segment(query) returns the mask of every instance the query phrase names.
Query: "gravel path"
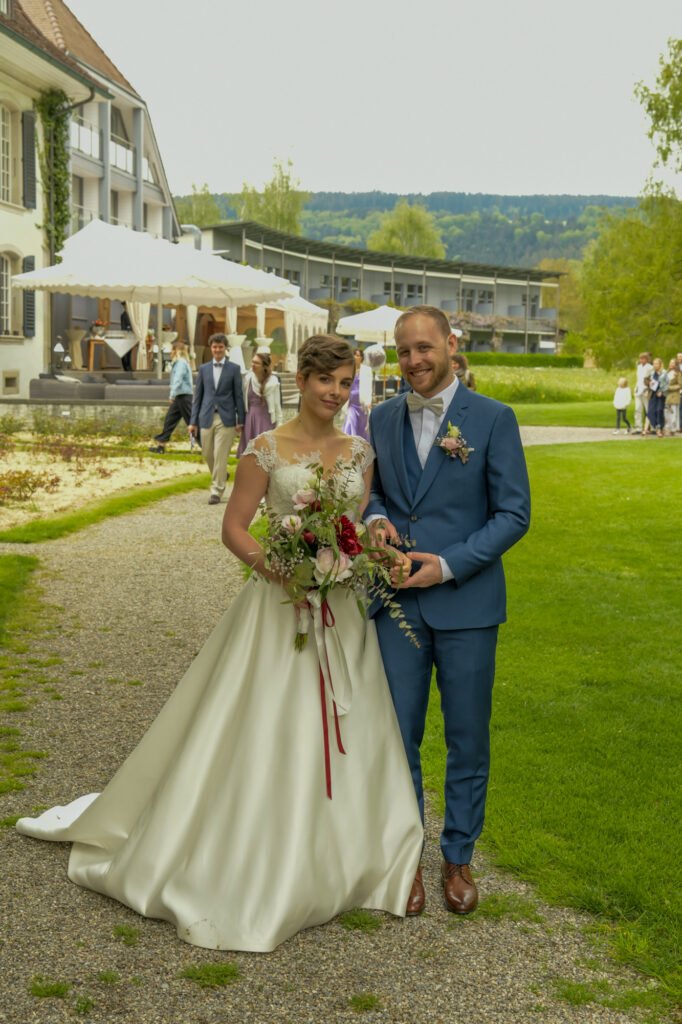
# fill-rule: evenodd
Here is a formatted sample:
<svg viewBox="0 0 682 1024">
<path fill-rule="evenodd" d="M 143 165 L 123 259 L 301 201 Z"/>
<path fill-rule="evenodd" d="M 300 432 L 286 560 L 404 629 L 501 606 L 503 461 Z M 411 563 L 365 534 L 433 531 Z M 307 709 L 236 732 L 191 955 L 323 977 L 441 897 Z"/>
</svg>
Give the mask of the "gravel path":
<svg viewBox="0 0 682 1024">
<path fill-rule="evenodd" d="M 585 933 L 590 919 L 540 903 L 530 887 L 496 871 L 479 853 L 475 865 L 484 898 L 495 897 L 503 912 L 461 919 L 445 912 L 437 883 L 439 867 L 438 821 L 430 814 L 424 865 L 428 904 L 423 917 L 404 921 L 373 913 L 376 930 L 349 930 L 338 920 L 300 934 L 271 954 L 217 953 L 182 944 L 170 923 L 142 919 L 119 904 L 71 885 L 65 876 L 68 846 L 31 841 L 7 827 L 0 831 L 3 870 L 0 876 L 0 1022 L 54 1024 L 80 1019 L 100 1024 L 297 1024 L 364 1020 L 405 1024 L 484 1024 L 537 1021 L 547 1024 L 615 1023 L 642 1020 L 641 1010 L 618 1011 L 593 1003 L 575 1005 L 557 994 L 562 982 L 609 983 L 614 991 L 648 987 L 644 979 L 607 961 Z M 0 553 L 36 553 L 42 565 L 38 577 L 48 604 L 59 607 L 55 627 L 37 631 L 17 661 L 28 681 L 29 711 L 9 717 L 22 730 L 21 744 L 50 754 L 21 791 L 2 796 L 0 818 L 27 813 L 102 787 L 150 724 L 219 616 L 242 585 L 241 570 L 218 540 L 221 509 L 207 506 L 204 493 L 194 491 L 59 540 L 33 547 L 0 546 Z M 223 964 L 228 960 L 238 966 L 239 980 L 224 988 L 206 988 L 179 976 L 187 965 Z M 28 992 L 36 975 L 72 986 L 64 998 L 38 998 Z M 349 1000 L 364 993 L 376 997 L 378 1004 L 360 1014 Z"/>
</svg>

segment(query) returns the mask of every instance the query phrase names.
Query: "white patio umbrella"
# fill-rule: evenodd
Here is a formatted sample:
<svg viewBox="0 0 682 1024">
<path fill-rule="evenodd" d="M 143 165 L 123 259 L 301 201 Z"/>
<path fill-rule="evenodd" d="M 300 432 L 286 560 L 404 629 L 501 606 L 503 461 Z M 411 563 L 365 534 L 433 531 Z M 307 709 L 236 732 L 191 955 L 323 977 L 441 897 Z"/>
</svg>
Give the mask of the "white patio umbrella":
<svg viewBox="0 0 682 1024">
<path fill-rule="evenodd" d="M 367 341 L 385 344 L 393 341 L 395 324 L 403 311 L 384 305 L 375 309 L 341 318 L 337 324 L 336 333 L 346 335 L 353 335 L 357 341 Z"/>
<path fill-rule="evenodd" d="M 66 240 L 61 254 L 63 262 L 46 268 L 14 276 L 11 283 L 17 288 L 122 300 L 133 303 L 152 303 L 157 305 L 157 343 L 161 349 L 162 305 L 242 306 L 294 296 L 298 289 L 283 278 L 224 260 L 223 258 L 155 238 L 150 235 L 95 220 Z M 161 376 L 161 359 L 157 370 Z"/>
</svg>

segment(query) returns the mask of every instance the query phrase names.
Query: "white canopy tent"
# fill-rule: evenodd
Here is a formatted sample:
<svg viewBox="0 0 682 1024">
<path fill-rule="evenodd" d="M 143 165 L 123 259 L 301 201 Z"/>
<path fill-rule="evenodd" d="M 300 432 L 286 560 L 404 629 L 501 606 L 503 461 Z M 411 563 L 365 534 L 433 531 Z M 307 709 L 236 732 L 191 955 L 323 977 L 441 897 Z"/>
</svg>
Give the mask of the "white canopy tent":
<svg viewBox="0 0 682 1024">
<path fill-rule="evenodd" d="M 274 308 L 283 312 L 284 330 L 287 348 L 286 365 L 287 370 L 295 370 L 297 363 L 297 353 L 301 343 L 312 334 L 324 333 L 328 330 L 329 311 L 312 303 L 298 294 L 292 298 L 266 303 L 267 308 Z"/>
<path fill-rule="evenodd" d="M 354 336 L 357 341 L 364 341 L 384 344 L 393 343 L 395 323 L 404 311 L 383 305 L 369 311 L 344 317 L 339 320 L 336 329 L 337 334 Z"/>
<path fill-rule="evenodd" d="M 301 296 L 299 288 L 295 287 L 295 293 L 293 297 L 263 303 L 255 305 L 255 322 L 257 341 L 262 341 L 266 333 L 266 315 L 269 310 L 281 311 L 287 350 L 286 361 L 287 369 L 296 370 L 296 355 L 302 341 L 311 334 L 326 332 L 328 328 L 329 314 L 327 310 L 308 301 Z M 237 308 L 226 307 L 226 322 L 230 332 L 237 333 Z"/>
<path fill-rule="evenodd" d="M 272 274 L 230 262 L 223 258 L 158 239 L 148 234 L 94 220 L 67 240 L 61 253 L 62 262 L 53 266 L 12 277 L 12 285 L 23 290 L 43 290 L 56 293 L 125 300 L 137 341 L 143 343 L 148 329 L 150 303 L 157 305 L 157 346 L 161 352 L 162 305 L 209 306 L 242 306 L 294 297 L 299 290 L 287 281 Z M 160 377 L 162 361 L 159 357 L 156 368 Z M 193 357 L 193 332 L 189 337 Z M 144 344 L 140 344 L 139 352 L 144 353 Z"/>
</svg>

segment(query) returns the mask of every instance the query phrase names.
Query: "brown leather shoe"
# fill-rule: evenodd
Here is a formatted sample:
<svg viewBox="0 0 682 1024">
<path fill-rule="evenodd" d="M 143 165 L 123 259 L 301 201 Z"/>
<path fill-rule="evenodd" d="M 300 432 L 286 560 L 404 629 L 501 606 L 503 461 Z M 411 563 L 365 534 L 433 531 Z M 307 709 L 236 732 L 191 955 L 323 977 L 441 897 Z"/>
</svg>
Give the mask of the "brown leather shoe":
<svg viewBox="0 0 682 1024">
<path fill-rule="evenodd" d="M 422 878 L 422 870 L 420 866 L 417 870 L 408 901 L 406 911 L 406 916 L 417 916 L 423 912 L 425 904 L 425 893 Z"/>
<path fill-rule="evenodd" d="M 441 871 L 444 889 L 444 895 L 447 907 L 450 911 L 461 914 L 471 913 L 475 909 L 478 903 L 478 892 L 468 864 L 459 865 L 443 861 Z"/>
</svg>

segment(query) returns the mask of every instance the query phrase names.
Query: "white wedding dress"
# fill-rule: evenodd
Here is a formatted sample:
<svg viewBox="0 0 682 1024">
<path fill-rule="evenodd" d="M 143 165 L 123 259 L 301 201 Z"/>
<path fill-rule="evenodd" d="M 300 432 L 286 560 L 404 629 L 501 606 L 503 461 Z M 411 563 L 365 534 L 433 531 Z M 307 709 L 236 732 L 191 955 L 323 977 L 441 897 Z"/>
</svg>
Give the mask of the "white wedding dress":
<svg viewBox="0 0 682 1024">
<path fill-rule="evenodd" d="M 301 929 L 326 922 L 343 911 L 363 905 L 403 916 L 421 852 L 423 832 L 413 786 L 379 653 L 374 624 L 360 618 L 354 597 L 337 588 L 329 597 L 336 625 L 325 631 L 344 754 L 338 750 L 331 700 L 326 700 L 332 798 L 327 795 L 318 652 L 312 631 L 305 651 L 295 652 L 296 614 L 278 586 L 252 578 L 226 612 L 147 733 L 102 792 L 17 822 L 18 831 L 36 838 L 73 842 L 68 871 L 71 881 L 116 899 L 144 916 L 172 921 L 181 940 L 206 948 L 269 951 Z M 265 434 L 265 447 L 247 449 L 270 474 L 267 501 L 276 512 L 291 511 L 291 496 L 308 482 L 312 458 L 288 464 L 279 457 L 273 434 Z M 354 438 L 352 473 L 359 498 L 362 493 L 362 469 L 373 456 L 365 441 Z"/>
</svg>

